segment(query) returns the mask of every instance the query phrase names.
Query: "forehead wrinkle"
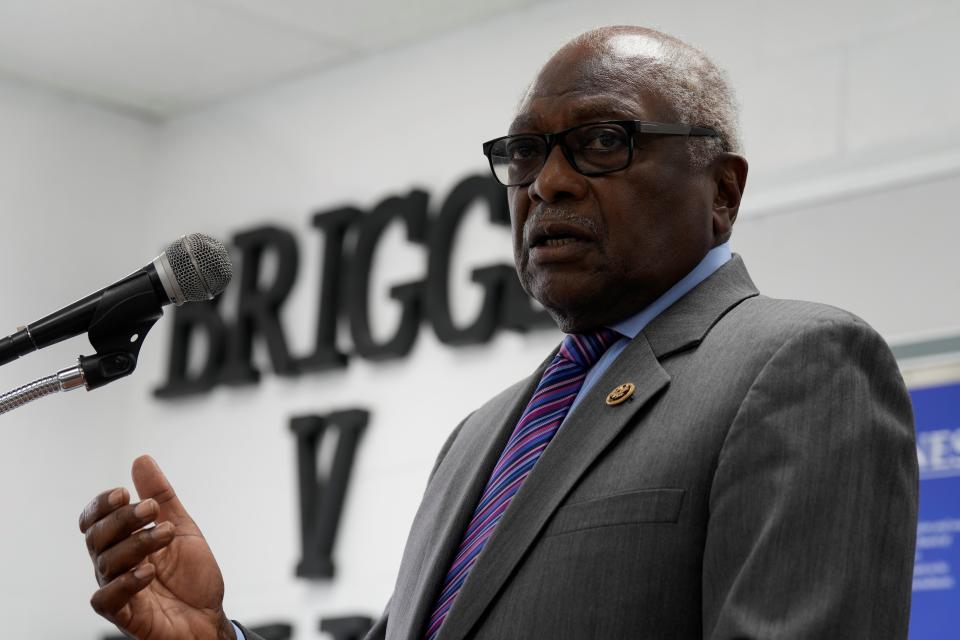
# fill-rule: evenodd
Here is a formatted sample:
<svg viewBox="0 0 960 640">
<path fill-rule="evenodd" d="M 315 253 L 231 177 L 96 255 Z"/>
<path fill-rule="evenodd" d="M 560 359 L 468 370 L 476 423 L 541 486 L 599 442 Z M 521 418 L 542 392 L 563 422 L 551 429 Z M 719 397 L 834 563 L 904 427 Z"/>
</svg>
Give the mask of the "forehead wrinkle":
<svg viewBox="0 0 960 640">
<path fill-rule="evenodd" d="M 595 54 L 588 58 L 582 57 L 572 61 L 548 62 L 526 93 L 522 105 L 539 98 L 561 97 L 569 95 L 591 95 L 609 92 L 612 87 L 629 87 L 633 85 L 631 74 L 636 67 L 627 67 L 620 61 L 613 60 L 601 55 Z"/>
</svg>

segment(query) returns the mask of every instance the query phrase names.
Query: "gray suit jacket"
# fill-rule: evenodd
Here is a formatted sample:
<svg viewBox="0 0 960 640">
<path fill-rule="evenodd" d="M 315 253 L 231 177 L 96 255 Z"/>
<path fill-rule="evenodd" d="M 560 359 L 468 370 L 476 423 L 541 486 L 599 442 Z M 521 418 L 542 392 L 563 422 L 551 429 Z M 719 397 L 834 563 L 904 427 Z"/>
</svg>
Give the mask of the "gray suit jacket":
<svg viewBox="0 0 960 640">
<path fill-rule="evenodd" d="M 439 640 L 746 638 L 906 638 L 916 526 L 918 479 L 911 406 L 895 362 L 883 340 L 864 322 L 845 312 L 817 304 L 769 299 L 758 294 L 738 256 L 654 320 L 627 348 L 571 413 L 502 518 L 440 629 Z M 412 526 L 390 604 L 368 639 L 418 640 L 464 529 L 493 466 L 541 374 L 542 368 L 471 414 L 450 437 L 442 451 Z M 627 381 L 638 387 L 631 401 L 615 406 L 605 405 L 607 392 Z"/>
</svg>

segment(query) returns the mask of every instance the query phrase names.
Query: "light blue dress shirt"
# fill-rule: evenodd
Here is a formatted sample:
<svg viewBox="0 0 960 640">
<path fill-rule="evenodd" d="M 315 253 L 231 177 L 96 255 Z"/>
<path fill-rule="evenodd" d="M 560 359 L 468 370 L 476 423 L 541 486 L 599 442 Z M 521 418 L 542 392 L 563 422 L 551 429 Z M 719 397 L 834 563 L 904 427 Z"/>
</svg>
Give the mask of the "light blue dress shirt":
<svg viewBox="0 0 960 640">
<path fill-rule="evenodd" d="M 724 243 L 709 251 L 695 268 L 652 303 L 635 315 L 609 327 L 623 336 L 609 348 L 588 373 L 579 393 L 575 399 L 570 411 L 578 404 L 583 396 L 611 365 L 625 348 L 629 342 L 655 318 L 731 259 L 732 253 L 728 243 Z M 237 640 L 245 640 L 245 636 L 234 623 Z"/>
</svg>

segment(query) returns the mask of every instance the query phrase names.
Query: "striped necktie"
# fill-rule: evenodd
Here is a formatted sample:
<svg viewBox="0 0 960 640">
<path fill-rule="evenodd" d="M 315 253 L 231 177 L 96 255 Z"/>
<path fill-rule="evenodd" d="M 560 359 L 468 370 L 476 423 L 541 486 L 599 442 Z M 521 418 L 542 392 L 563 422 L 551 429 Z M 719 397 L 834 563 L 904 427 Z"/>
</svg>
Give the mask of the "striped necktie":
<svg viewBox="0 0 960 640">
<path fill-rule="evenodd" d="M 545 370 L 535 391 L 518 422 L 494 468 L 468 526 L 431 615 L 425 635 L 426 640 L 434 640 L 459 591 L 482 550 L 512 499 L 559 428 L 578 393 L 589 370 L 619 336 L 614 330 L 605 329 L 591 334 L 567 334 L 557 354 Z"/>
</svg>

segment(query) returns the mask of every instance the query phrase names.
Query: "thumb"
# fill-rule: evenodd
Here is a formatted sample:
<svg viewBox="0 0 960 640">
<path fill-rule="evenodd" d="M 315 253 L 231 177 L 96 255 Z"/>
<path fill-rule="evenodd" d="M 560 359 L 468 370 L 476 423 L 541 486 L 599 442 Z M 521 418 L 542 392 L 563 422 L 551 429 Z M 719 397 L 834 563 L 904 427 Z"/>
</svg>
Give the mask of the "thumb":
<svg viewBox="0 0 960 640">
<path fill-rule="evenodd" d="M 134 460 L 131 475 L 138 494 L 141 500 L 152 498 L 159 504 L 158 522 L 170 521 L 175 525 L 192 524 L 192 520 L 180 501 L 171 485 L 153 458 L 148 455 L 143 455 Z"/>
</svg>

